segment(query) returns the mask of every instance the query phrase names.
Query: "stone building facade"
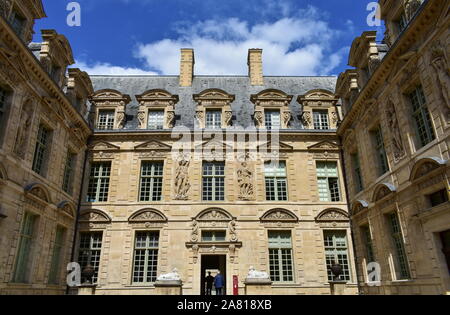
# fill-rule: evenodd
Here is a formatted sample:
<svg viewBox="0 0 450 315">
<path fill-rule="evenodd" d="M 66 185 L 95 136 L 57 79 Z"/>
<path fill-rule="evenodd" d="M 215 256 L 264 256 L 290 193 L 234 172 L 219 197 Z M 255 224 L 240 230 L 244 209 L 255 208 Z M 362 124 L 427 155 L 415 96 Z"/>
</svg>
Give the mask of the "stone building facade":
<svg viewBox="0 0 450 315">
<path fill-rule="evenodd" d="M 366 294 L 444 294 L 450 292 L 450 205 L 448 200 L 449 186 L 449 112 L 450 108 L 449 89 L 449 14 L 447 1 L 379 1 L 386 27 L 385 39 L 382 44 L 376 43 L 376 32 L 365 32 L 353 42 L 348 64 L 356 69 L 340 74 L 337 84 L 337 93 L 343 101 L 344 118 L 338 130 L 338 134 L 342 140 L 351 207 L 351 217 L 355 242 L 357 268 L 362 292 Z M 372 262 L 378 262 L 382 278 L 374 277 L 377 265 L 367 266 Z"/>
<path fill-rule="evenodd" d="M 70 46 L 65 37 L 52 30 L 43 30 L 42 35 L 44 40 L 42 44 L 30 44 L 35 19 L 46 17 L 40 1 L 0 1 L 0 8 L 0 288 L 0 294 L 62 294 L 66 291 L 65 267 L 70 260 L 71 255 L 81 182 L 80 175 L 83 169 L 87 139 L 92 132 L 79 110 L 86 107 L 87 96 L 93 93 L 89 77 L 79 70 L 71 68 L 68 79 L 65 75 L 67 66 L 74 63 Z M 66 90 L 66 79 L 70 84 Z"/>
<path fill-rule="evenodd" d="M 346 294 L 357 294 L 356 277 L 344 180 L 341 164 L 336 128 L 340 115 L 340 107 L 333 91 L 337 79 L 333 77 L 264 77 L 262 71 L 262 49 L 251 49 L 248 56 L 249 76 L 219 77 L 194 75 L 194 50 L 182 49 L 180 76 L 91 76 L 95 92 L 90 98 L 90 114 L 95 130 L 90 142 L 80 214 L 77 257 L 82 267 L 90 264 L 95 267 L 96 294 L 158 294 L 155 285 L 158 275 L 170 273 L 176 267 L 183 283 L 182 294 L 203 294 L 206 272 L 220 270 L 225 277 L 227 294 L 233 294 L 233 279 L 237 276 L 240 295 L 246 292 L 245 281 L 251 267 L 270 274 L 273 283 L 264 289 L 265 294 L 330 294 L 330 266 L 336 259 L 345 265 L 345 277 L 348 282 Z M 279 164 L 271 165 L 271 160 L 278 160 Z"/>
</svg>

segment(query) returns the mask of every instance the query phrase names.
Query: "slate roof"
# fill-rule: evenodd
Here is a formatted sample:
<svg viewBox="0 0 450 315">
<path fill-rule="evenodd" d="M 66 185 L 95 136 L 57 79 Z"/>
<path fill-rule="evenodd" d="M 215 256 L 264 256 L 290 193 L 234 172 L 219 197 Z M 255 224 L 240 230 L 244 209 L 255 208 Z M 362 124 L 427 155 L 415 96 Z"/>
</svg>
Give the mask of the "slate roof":
<svg viewBox="0 0 450 315">
<path fill-rule="evenodd" d="M 290 105 L 291 110 L 293 114 L 292 129 L 301 129 L 301 124 L 298 117 L 301 113 L 301 106 L 297 102 L 297 97 L 315 89 L 323 89 L 334 93 L 337 79 L 333 76 L 327 77 L 264 77 L 265 86 L 251 86 L 248 76 L 195 76 L 191 87 L 179 87 L 179 76 L 110 76 L 92 75 L 91 78 L 95 91 L 106 89 L 114 89 L 131 96 L 132 102 L 126 106 L 127 122 L 124 129 L 129 130 L 137 129 L 138 123 L 137 117 L 138 105 L 135 96 L 152 89 L 162 89 L 179 96 L 180 101 L 176 105 L 175 110 L 177 117 L 176 126 L 182 125 L 190 128 L 194 126 L 196 104 L 193 98 L 193 94 L 198 94 L 207 89 L 217 88 L 236 96 L 235 101 L 231 104 L 233 112 L 233 126 L 239 125 L 245 128 L 253 125 L 254 104 L 250 100 L 251 95 L 267 89 L 278 89 L 294 97 Z"/>
</svg>

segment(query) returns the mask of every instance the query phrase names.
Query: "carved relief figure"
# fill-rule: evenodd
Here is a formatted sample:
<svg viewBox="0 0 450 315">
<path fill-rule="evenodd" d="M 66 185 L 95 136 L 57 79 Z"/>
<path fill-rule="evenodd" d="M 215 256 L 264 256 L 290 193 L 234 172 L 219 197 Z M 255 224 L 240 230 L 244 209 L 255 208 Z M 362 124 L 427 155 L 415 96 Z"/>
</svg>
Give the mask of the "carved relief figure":
<svg viewBox="0 0 450 315">
<path fill-rule="evenodd" d="M 286 111 L 284 112 L 283 113 L 283 121 L 285 128 L 288 128 L 291 120 L 292 119 L 292 115 L 290 111 Z"/>
<path fill-rule="evenodd" d="M 229 224 L 229 229 L 230 241 L 233 242 L 237 242 L 238 240 L 236 232 L 236 224 L 235 220 L 232 220 Z"/>
<path fill-rule="evenodd" d="M 172 128 L 174 127 L 175 117 L 175 113 L 173 111 L 169 111 L 168 113 L 167 111 L 167 124 L 168 128 Z"/>
<path fill-rule="evenodd" d="M 251 200 L 254 194 L 253 180 L 252 179 L 253 173 L 249 170 L 247 162 L 243 162 L 237 172 L 238 180 L 238 184 L 240 189 L 239 198 L 241 200 L 247 200 L 245 201 Z"/>
<path fill-rule="evenodd" d="M 18 132 L 15 145 L 14 151 L 19 157 L 24 158 L 26 153 L 26 145 L 29 133 L 31 127 L 33 112 L 31 104 L 27 103 L 22 110 Z"/>
<path fill-rule="evenodd" d="M 197 242 L 199 239 L 199 226 L 197 221 L 195 219 L 192 224 L 191 241 L 193 242 Z"/>
<path fill-rule="evenodd" d="M 231 111 L 226 111 L 225 114 L 225 125 L 228 126 L 226 127 L 231 126 L 232 116 L 233 116 Z"/>
<path fill-rule="evenodd" d="M 397 117 L 394 103 L 390 99 L 387 104 L 386 114 L 387 118 L 388 126 L 390 130 L 392 137 L 394 156 L 395 161 L 398 161 L 403 158 L 406 154 L 405 148 L 404 147 Z"/>
<path fill-rule="evenodd" d="M 432 59 L 431 63 L 434 68 L 436 72 L 437 81 L 441 96 L 447 111 L 447 121 L 450 117 L 450 76 L 448 67 L 445 58 L 443 50 L 440 46 L 440 43 L 436 43 L 433 48 Z"/>
<path fill-rule="evenodd" d="M 139 123 L 140 127 L 140 129 L 146 129 L 145 123 L 145 119 L 146 113 L 145 111 L 139 111 L 137 116 L 138 118 Z"/>
<path fill-rule="evenodd" d="M 302 122 L 305 128 L 309 128 L 309 125 L 310 127 L 312 121 L 311 114 L 310 112 L 304 112 L 302 116 Z"/>
<path fill-rule="evenodd" d="M 263 117 L 264 119 L 263 113 L 260 111 L 256 111 L 254 116 L 256 123 L 256 125 L 258 128 L 262 128 L 264 124 Z"/>
<path fill-rule="evenodd" d="M 118 112 L 117 115 L 117 128 L 119 129 L 123 129 L 125 124 L 125 119 L 126 117 L 125 112 Z"/>
<path fill-rule="evenodd" d="M 188 193 L 191 186 L 189 182 L 189 171 L 190 161 L 188 160 L 183 159 L 178 162 L 178 166 L 176 170 L 175 185 L 175 199 L 178 200 L 188 200 Z"/>
</svg>

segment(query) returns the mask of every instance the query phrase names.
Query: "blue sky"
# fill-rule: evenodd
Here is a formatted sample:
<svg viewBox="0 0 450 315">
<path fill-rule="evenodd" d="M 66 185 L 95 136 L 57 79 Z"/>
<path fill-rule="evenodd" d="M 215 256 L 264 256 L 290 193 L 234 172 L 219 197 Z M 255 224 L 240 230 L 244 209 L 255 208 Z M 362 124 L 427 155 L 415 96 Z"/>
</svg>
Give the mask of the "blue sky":
<svg viewBox="0 0 450 315">
<path fill-rule="evenodd" d="M 366 22 L 368 1 L 342 0 L 135 0 L 77 0 L 81 7 L 81 27 L 69 27 L 66 22 L 68 0 L 42 0 L 48 17 L 36 22 L 34 41 L 40 41 L 40 29 L 55 29 L 66 36 L 70 41 L 78 67 L 92 74 L 179 74 L 179 49 L 183 47 L 194 48 L 196 57 L 196 74 L 242 75 L 247 73 L 246 57 L 248 48 L 264 48 L 264 75 L 334 75 L 346 69 L 348 52 L 353 39 L 366 30 L 378 30 L 382 37 L 383 28 L 369 27 Z"/>
</svg>

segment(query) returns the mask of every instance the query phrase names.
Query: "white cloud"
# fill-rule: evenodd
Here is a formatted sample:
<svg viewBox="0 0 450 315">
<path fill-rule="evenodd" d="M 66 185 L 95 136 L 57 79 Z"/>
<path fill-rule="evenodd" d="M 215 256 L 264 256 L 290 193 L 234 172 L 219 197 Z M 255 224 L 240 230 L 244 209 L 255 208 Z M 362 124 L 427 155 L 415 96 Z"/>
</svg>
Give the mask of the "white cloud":
<svg viewBox="0 0 450 315">
<path fill-rule="evenodd" d="M 217 20 L 209 20 L 186 26 L 180 26 L 176 30 L 179 38 L 171 39 L 166 39 L 148 44 L 140 43 L 135 57 L 143 59 L 147 67 L 163 74 L 177 75 L 179 71 L 179 48 L 194 47 L 196 58 L 196 74 L 211 75 L 222 75 L 229 74 L 242 75 L 247 74 L 247 53 L 249 48 L 262 48 L 264 52 L 264 75 L 323 75 L 328 74 L 339 65 L 347 49 L 342 48 L 335 52 L 330 51 L 330 41 L 339 36 L 340 32 L 331 28 L 325 21 L 319 19 L 319 15 L 315 9 L 311 7 L 302 11 L 294 17 L 284 17 L 272 23 L 257 24 L 251 27 L 248 22 L 233 18 L 221 21 Z"/>
<path fill-rule="evenodd" d="M 156 72 L 141 70 L 143 69 L 125 67 L 115 66 L 108 63 L 104 63 L 96 62 L 98 63 L 88 64 L 83 61 L 77 61 L 73 67 L 79 68 L 83 71 L 86 71 L 90 75 L 157 75 Z"/>
</svg>

